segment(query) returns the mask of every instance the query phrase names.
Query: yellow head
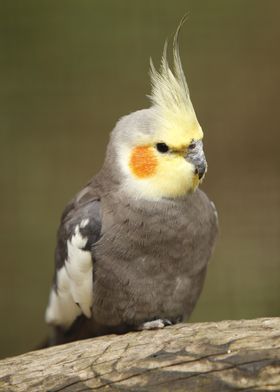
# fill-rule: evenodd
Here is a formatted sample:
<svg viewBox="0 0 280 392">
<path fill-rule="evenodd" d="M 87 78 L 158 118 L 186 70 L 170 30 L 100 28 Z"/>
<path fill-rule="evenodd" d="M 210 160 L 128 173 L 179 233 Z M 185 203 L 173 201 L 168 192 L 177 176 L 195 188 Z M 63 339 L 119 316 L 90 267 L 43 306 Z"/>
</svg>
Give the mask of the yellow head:
<svg viewBox="0 0 280 392">
<path fill-rule="evenodd" d="M 119 163 L 124 177 L 122 183 L 126 190 L 130 191 L 136 196 L 150 199 L 171 198 L 180 197 L 196 189 L 203 176 L 207 166 L 204 155 L 202 142 L 203 132 L 197 120 L 182 67 L 179 53 L 178 38 L 179 32 L 184 20 L 182 20 L 175 34 L 173 44 L 174 70 L 169 67 L 167 56 L 167 44 L 165 44 L 160 71 L 156 70 L 151 61 L 151 70 L 152 92 L 150 97 L 152 102 L 152 108 L 135 112 L 121 119 L 113 132 L 112 139 L 115 145 Z"/>
</svg>

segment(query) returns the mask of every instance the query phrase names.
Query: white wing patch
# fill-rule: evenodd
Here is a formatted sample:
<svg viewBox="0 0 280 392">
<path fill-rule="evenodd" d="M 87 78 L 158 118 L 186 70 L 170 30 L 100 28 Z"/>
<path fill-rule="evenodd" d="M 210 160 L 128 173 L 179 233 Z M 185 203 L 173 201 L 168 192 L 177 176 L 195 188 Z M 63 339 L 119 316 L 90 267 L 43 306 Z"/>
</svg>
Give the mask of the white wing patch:
<svg viewBox="0 0 280 392">
<path fill-rule="evenodd" d="M 56 292 L 53 287 L 50 294 L 49 303 L 46 311 L 45 318 L 47 323 L 58 326 L 61 326 L 67 329 L 72 323 L 82 312 L 80 307 L 74 302 L 69 289 L 69 278 L 66 271 L 65 266 L 58 271 L 57 277 L 58 291 Z"/>
<path fill-rule="evenodd" d="M 79 315 L 83 313 L 86 317 L 91 318 L 91 309 L 93 300 L 92 295 L 92 287 L 93 283 L 92 278 L 92 259 L 90 251 L 83 250 L 87 242 L 87 238 L 81 235 L 80 228 L 84 228 L 88 224 L 89 220 L 84 218 L 75 228 L 73 236 L 67 242 L 68 257 L 65 261 L 65 265 L 57 272 L 57 293 L 53 288 L 50 294 L 49 303 L 46 313 L 46 322 L 52 324 L 68 328 Z"/>
</svg>

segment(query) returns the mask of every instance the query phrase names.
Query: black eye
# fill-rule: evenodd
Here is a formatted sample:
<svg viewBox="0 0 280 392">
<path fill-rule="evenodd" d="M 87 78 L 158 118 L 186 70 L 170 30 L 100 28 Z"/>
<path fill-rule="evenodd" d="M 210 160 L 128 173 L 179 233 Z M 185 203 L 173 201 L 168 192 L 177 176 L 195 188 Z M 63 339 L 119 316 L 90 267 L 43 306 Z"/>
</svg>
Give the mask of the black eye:
<svg viewBox="0 0 280 392">
<path fill-rule="evenodd" d="M 193 141 L 188 147 L 189 150 L 191 150 L 195 149 L 196 145 L 195 141 L 194 143 Z"/>
<path fill-rule="evenodd" d="M 165 153 L 169 151 L 169 147 L 164 143 L 157 143 L 156 146 L 157 150 L 162 153 Z"/>
</svg>

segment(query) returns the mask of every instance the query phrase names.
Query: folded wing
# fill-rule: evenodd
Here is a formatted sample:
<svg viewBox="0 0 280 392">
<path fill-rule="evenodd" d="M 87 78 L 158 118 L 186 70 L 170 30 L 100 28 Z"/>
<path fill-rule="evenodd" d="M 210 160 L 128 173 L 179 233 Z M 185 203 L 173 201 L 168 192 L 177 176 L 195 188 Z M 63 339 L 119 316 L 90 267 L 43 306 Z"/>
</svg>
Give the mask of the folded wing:
<svg viewBox="0 0 280 392">
<path fill-rule="evenodd" d="M 91 318 L 92 310 L 93 294 L 92 290 L 93 280 L 93 263 L 92 250 L 95 243 L 100 239 L 101 225 L 100 200 L 96 197 L 92 196 L 92 189 L 87 187 L 67 206 L 62 216 L 61 224 L 58 233 L 57 244 L 55 256 L 56 267 L 53 286 L 50 293 L 49 302 L 46 312 L 46 320 L 49 324 L 60 327 L 67 330 L 79 315 L 84 314 L 87 318 Z"/>
</svg>

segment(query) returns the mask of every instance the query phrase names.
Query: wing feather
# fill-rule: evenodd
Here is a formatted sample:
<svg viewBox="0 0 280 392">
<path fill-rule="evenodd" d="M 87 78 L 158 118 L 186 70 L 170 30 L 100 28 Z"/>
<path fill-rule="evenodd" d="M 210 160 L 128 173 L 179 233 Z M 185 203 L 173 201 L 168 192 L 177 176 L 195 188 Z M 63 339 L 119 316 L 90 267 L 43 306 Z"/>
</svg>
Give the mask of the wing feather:
<svg viewBox="0 0 280 392">
<path fill-rule="evenodd" d="M 87 187 L 66 207 L 62 216 L 61 224 L 58 231 L 57 244 L 55 255 L 56 269 L 54 279 L 54 283 L 50 293 L 49 302 L 46 312 L 46 321 L 50 324 L 68 329 L 79 315 L 84 314 L 87 318 L 91 318 L 93 297 L 92 289 L 93 281 L 93 259 L 91 249 L 100 237 L 101 227 L 101 222 L 100 201 L 97 197 L 93 197 L 91 193 L 93 190 Z"/>
</svg>

